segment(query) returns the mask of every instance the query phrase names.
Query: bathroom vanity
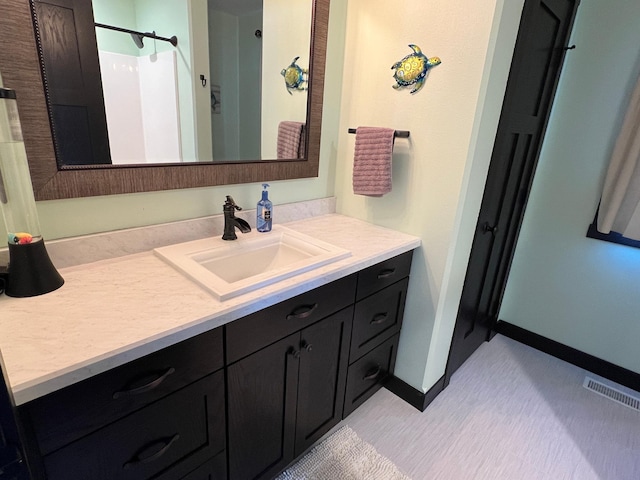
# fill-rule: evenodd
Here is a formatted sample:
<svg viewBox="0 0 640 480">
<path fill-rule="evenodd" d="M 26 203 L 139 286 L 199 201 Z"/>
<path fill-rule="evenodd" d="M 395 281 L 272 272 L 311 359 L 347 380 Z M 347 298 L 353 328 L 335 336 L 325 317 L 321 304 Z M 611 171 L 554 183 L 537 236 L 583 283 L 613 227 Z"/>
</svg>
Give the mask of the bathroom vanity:
<svg viewBox="0 0 640 480">
<path fill-rule="evenodd" d="M 33 331 L 18 334 L 23 340 L 32 337 L 30 345 L 15 349 L 4 334 L 13 330 L 3 322 L 0 343 L 20 412 L 29 430 L 30 451 L 41 479 L 190 479 L 269 479 L 276 475 L 381 387 L 394 368 L 413 251 L 420 243 L 416 238 L 334 214 L 291 223 L 290 228 L 334 242 L 352 252 L 351 256 L 221 303 L 150 252 L 61 270 L 67 282 L 60 292 L 30 299 L 0 299 L 0 310 L 11 315 L 21 309 L 34 324 Z M 49 336 L 36 327 L 49 310 L 54 320 L 66 308 L 66 325 L 48 325 Z M 95 289 L 99 278 L 105 284 L 101 293 Z M 117 278 L 127 272 L 139 280 Z M 18 357 L 29 351 L 38 358 Z M 81 353 L 79 343 L 89 343 Z M 124 296 L 118 305 L 117 291 Z M 111 326 L 101 323 L 112 317 Z M 348 230 L 349 235 L 332 236 Z"/>
</svg>

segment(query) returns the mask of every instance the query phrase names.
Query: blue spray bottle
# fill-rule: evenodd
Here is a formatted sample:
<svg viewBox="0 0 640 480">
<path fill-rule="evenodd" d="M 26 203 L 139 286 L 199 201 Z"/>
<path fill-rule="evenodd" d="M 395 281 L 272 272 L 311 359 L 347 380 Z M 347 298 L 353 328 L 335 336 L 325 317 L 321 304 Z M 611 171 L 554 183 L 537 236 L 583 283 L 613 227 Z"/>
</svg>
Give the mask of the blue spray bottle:
<svg viewBox="0 0 640 480">
<path fill-rule="evenodd" d="M 265 183 L 262 185 L 264 189 L 262 192 L 262 196 L 261 200 L 257 204 L 257 219 L 256 224 L 258 232 L 270 232 L 272 228 L 272 202 L 269 200 L 268 195 L 267 187 L 270 185 Z"/>
</svg>

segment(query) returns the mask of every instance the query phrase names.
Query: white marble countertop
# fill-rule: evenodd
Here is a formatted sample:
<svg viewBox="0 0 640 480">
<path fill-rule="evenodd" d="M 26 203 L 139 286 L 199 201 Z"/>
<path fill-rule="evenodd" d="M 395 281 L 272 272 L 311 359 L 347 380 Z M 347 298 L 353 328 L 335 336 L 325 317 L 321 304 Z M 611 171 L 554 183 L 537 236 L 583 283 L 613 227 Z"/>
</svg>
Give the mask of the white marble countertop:
<svg viewBox="0 0 640 480">
<path fill-rule="evenodd" d="M 151 251 L 60 269 L 66 284 L 54 292 L 32 298 L 12 298 L 0 295 L 0 348 L 16 403 L 21 404 L 186 339 L 415 248 L 421 244 L 419 238 L 373 225 L 345 216 L 332 214 L 286 223 L 287 227 L 315 237 L 351 251 L 351 257 L 220 303 L 208 292 L 164 262 Z"/>
</svg>

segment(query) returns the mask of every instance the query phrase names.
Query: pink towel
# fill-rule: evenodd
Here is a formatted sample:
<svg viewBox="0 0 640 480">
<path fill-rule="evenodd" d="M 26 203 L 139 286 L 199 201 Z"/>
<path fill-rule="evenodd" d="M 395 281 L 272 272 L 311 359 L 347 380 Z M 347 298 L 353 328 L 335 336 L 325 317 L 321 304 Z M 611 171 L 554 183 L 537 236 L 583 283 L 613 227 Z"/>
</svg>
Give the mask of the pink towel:
<svg viewBox="0 0 640 480">
<path fill-rule="evenodd" d="M 391 164 L 395 131 L 394 129 L 375 127 L 357 127 L 356 132 L 355 151 L 353 173 L 353 188 L 355 194 L 379 197 L 391 191 L 392 187 L 392 168 Z"/>
<path fill-rule="evenodd" d="M 277 159 L 296 159 L 304 157 L 305 143 L 304 139 L 305 133 L 305 124 L 300 122 L 286 121 L 281 121 L 278 127 L 277 146 Z"/>
</svg>

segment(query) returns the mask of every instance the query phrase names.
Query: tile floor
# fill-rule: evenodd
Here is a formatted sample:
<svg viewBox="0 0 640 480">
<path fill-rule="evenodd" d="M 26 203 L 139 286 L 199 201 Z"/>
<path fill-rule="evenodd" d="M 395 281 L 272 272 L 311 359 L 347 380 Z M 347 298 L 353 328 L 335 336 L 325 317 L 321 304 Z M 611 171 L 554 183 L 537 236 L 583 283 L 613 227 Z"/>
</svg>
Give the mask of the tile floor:
<svg viewBox="0 0 640 480">
<path fill-rule="evenodd" d="M 586 371 L 498 334 L 491 342 L 484 344 L 454 375 L 450 384 L 423 413 L 382 389 L 342 423 L 349 426 L 414 480 L 547 480 L 640 480 L 640 412 L 614 402 L 585 389 L 582 385 Z"/>
</svg>

